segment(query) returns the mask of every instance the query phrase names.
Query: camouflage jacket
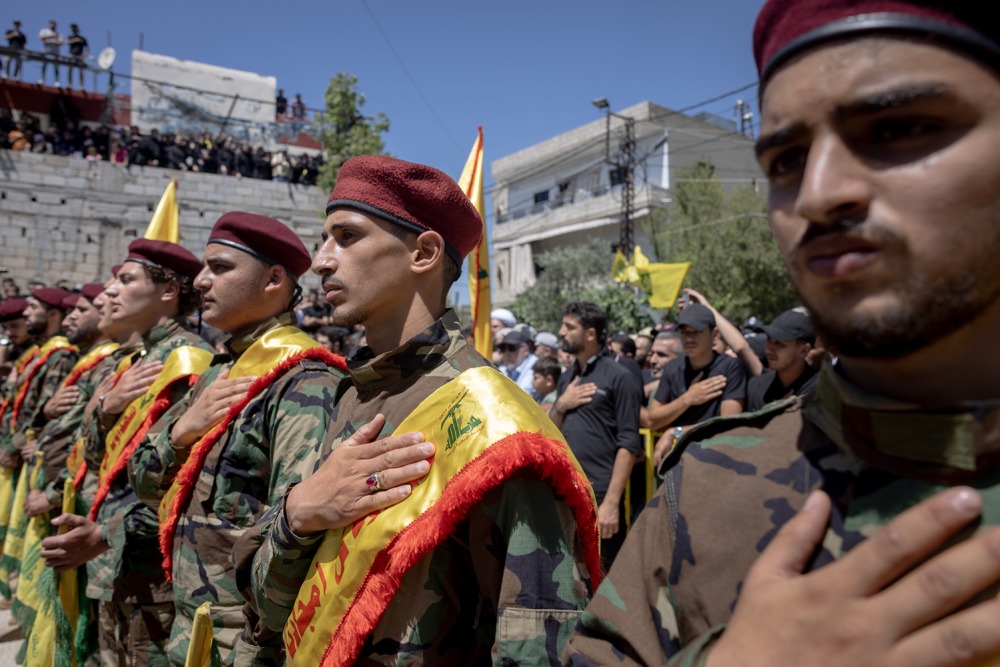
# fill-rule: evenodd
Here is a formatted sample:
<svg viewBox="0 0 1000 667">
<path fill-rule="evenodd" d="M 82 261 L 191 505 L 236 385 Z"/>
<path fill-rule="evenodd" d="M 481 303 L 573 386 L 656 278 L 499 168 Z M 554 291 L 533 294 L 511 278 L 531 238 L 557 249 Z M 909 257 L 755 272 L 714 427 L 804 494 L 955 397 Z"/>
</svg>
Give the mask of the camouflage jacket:
<svg viewBox="0 0 1000 667">
<path fill-rule="evenodd" d="M 46 423 L 38 437 L 37 452 L 44 455 L 42 470 L 44 475 L 41 481 L 45 489 L 58 492 L 58 498 L 61 503 L 62 490 L 61 485 L 56 489 L 56 483 L 60 481 L 70 450 L 77 438 L 87 403 L 102 380 L 114 367 L 114 360 L 108 355 L 91 368 L 81 373 L 74 385 L 79 391 L 78 400 L 64 413 Z M 89 350 L 81 350 L 79 355 L 81 359 Z M 91 349 L 106 342 L 98 341 Z"/>
<path fill-rule="evenodd" d="M 16 423 L 14 422 L 12 405 L 4 412 L 2 429 L 0 433 L 0 447 L 12 453 L 16 452 L 25 442 L 25 430 L 32 427 L 38 434 L 48 422 L 43 412 L 44 405 L 55 393 L 78 359 L 78 355 L 75 349 L 61 349 L 52 353 L 46 360 L 43 367 L 33 373 Z M 12 388 L 12 398 L 21 389 L 19 385 Z M 25 372 L 33 367 L 34 361 L 26 367 Z"/>
<path fill-rule="evenodd" d="M 102 537 L 111 548 L 87 563 L 88 583 L 86 593 L 91 599 L 146 604 L 172 601 L 171 586 L 166 582 L 158 547 L 158 517 L 156 511 L 140 501 L 126 475 L 119 475 L 114 481 L 98 513 L 97 520 L 101 525 Z M 187 331 L 177 322 L 172 320 L 154 328 L 143 337 L 144 362 L 163 361 L 176 347 L 193 346 L 210 349 L 201 338 Z M 96 418 L 92 420 L 86 442 L 88 468 L 97 471 L 103 458 L 103 443 L 115 421 L 98 411 Z M 183 383 L 175 383 L 171 404 L 180 401 L 190 388 Z"/>
<path fill-rule="evenodd" d="M 173 663 L 184 664 L 195 612 L 201 603 L 211 601 L 215 636 L 225 662 L 244 626 L 243 599 L 238 592 L 230 555 L 237 538 L 283 496 L 288 487 L 313 471 L 321 442 L 325 439 L 340 383 L 347 374 L 320 361 L 305 360 L 287 371 L 247 404 L 208 454 L 187 507 L 175 530 L 172 573 L 176 614 L 167 651 Z M 229 353 L 215 356 L 212 367 L 204 373 L 186 397 L 171 408 L 147 434 L 148 447 L 145 442 L 129 462 L 129 477 L 139 497 L 154 509 L 187 458 L 187 449 L 180 458 L 170 442 L 170 431 L 178 418 L 223 370 L 231 367 L 237 358 L 268 330 L 292 323 L 291 315 L 269 321 L 248 335 L 228 342 Z"/>
<path fill-rule="evenodd" d="M 78 411 L 75 429 L 68 439 L 69 448 L 61 454 L 62 464 L 58 468 L 49 461 L 58 456 L 47 450 L 58 446 L 56 442 L 49 446 L 39 440 L 39 449 L 45 451 L 46 477 L 49 481 L 45 489 L 46 496 L 51 503 L 61 507 L 64 481 L 73 476 L 65 465 L 70 450 L 81 437 L 86 445 L 88 435 L 94 427 L 92 422 L 97 416 L 96 412 L 86 413 L 86 407 L 105 378 L 114 372 L 120 360 L 142 350 L 142 339 L 137 339 L 117 348 L 81 377 L 76 384 L 80 391 L 80 400 L 63 417 L 69 418 L 70 413 Z M 96 487 L 96 474 L 98 468 L 89 467 L 87 478 L 93 481 L 92 488 L 85 499 L 89 503 L 93 498 L 93 492 Z M 101 446 L 101 454 L 103 457 L 103 440 Z"/>
<path fill-rule="evenodd" d="M 548 485 L 521 473 L 486 494 L 482 504 L 457 528 L 456 532 L 412 567 L 401 582 L 402 592 L 395 596 L 363 648 L 358 664 L 417 665 L 552 664 L 592 592 L 571 510 L 553 494 Z M 487 361 L 464 342 L 456 315 L 449 310 L 441 319 L 397 349 L 374 358 L 366 347 L 347 363 L 354 383 L 341 400 L 321 453 L 323 457 L 378 413 L 386 415 L 385 436 L 431 393 L 466 369 L 487 365 Z M 323 534 L 303 538 L 292 533 L 286 521 L 283 502 L 271 510 L 253 531 L 247 531 L 234 552 L 239 581 L 249 602 L 247 635 L 255 642 L 278 640 Z"/>
<path fill-rule="evenodd" d="M 822 489 L 831 496 L 834 507 L 828 532 L 809 570 L 837 559 L 906 508 L 953 484 L 968 484 L 980 489 L 984 498 L 983 525 L 1000 525 L 1000 473 L 996 455 L 1000 447 L 1000 404 L 980 405 L 933 411 L 894 402 L 859 390 L 829 366 L 821 374 L 815 399 L 790 398 L 735 417 L 715 419 L 689 429 L 663 466 L 665 480 L 634 526 L 610 572 L 581 619 L 564 656 L 564 664 L 576 667 L 598 665 L 698 665 L 729 619 L 747 571 L 778 529 L 800 509 L 811 490 Z"/>
</svg>

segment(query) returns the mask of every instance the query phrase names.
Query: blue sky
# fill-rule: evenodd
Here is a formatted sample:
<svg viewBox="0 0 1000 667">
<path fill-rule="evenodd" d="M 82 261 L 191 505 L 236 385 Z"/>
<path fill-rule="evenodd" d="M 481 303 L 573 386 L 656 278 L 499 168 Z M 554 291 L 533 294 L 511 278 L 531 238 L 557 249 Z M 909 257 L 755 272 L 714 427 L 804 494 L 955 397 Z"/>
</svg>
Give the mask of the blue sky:
<svg viewBox="0 0 1000 667">
<path fill-rule="evenodd" d="M 359 78 L 367 115 L 384 112 L 392 122 L 386 149 L 400 158 L 431 164 L 458 178 L 479 124 L 484 127 L 486 163 L 602 116 L 590 101 L 605 96 L 615 110 L 648 100 L 677 110 L 752 83 L 756 78 L 751 49 L 752 25 L 763 0 L 637 1 L 597 2 L 558 0 L 487 2 L 440 0 L 355 0 L 279 2 L 227 2 L 176 0 L 168 3 L 110 0 L 86 3 L 49 0 L 6 8 L 0 20 L 5 30 L 18 17 L 33 49 L 39 47 L 38 32 L 51 17 L 63 33 L 76 21 L 96 54 L 111 41 L 118 53 L 115 70 L 128 73 L 132 52 L 142 40 L 146 51 L 274 76 L 289 98 L 299 91 L 310 107 L 321 106 L 323 90 L 333 73 L 347 71 Z M 735 96 L 698 108 L 731 118 Z M 741 94 L 756 107 L 755 91 Z"/>
</svg>

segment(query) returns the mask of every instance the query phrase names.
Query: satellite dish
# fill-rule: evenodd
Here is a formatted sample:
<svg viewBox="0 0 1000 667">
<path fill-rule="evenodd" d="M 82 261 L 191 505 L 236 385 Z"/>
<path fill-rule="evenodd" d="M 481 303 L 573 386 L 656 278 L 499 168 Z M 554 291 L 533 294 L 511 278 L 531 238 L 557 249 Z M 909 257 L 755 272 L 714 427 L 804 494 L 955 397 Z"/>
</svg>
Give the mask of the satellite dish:
<svg viewBox="0 0 1000 667">
<path fill-rule="evenodd" d="M 111 47 L 107 47 L 101 51 L 98 57 L 98 66 L 103 70 L 109 70 L 113 64 L 116 56 L 115 50 Z"/>
</svg>

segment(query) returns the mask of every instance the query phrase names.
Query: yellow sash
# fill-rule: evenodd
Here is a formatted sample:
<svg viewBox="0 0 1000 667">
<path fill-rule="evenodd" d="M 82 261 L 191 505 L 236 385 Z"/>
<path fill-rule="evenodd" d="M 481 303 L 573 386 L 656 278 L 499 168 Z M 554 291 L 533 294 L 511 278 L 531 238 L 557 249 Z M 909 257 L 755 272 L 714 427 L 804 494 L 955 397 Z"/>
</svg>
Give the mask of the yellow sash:
<svg viewBox="0 0 1000 667">
<path fill-rule="evenodd" d="M 69 343 L 68 339 L 63 336 L 53 336 L 42 345 L 26 367 L 21 377 L 18 378 L 18 387 L 11 405 L 12 414 L 11 423 L 11 433 L 16 433 L 16 423 L 20 415 L 20 411 L 27 397 L 31 382 L 47 361 L 51 355 L 60 350 L 67 349 L 75 352 L 77 348 Z"/>
<path fill-rule="evenodd" d="M 18 381 L 21 374 L 39 350 L 38 346 L 33 344 L 23 352 L 14 363 L 15 379 L 9 389 L 7 395 L 5 395 L 0 403 L 0 418 L 1 420 L 11 402 L 18 386 Z"/>
<path fill-rule="evenodd" d="M 74 385 L 84 373 L 96 366 L 99 362 L 108 356 L 120 346 L 115 342 L 105 342 L 89 351 L 78 360 L 60 386 L 63 387 Z"/>
<path fill-rule="evenodd" d="M 338 665 L 354 663 L 366 637 L 373 631 L 407 569 L 448 536 L 488 491 L 515 473 L 528 467 L 551 486 L 575 513 L 588 570 L 596 586 L 600 581 L 596 504 L 591 486 L 559 431 L 534 401 L 520 388 L 491 367 L 468 370 L 430 395 L 394 432 L 401 433 L 418 431 L 438 448 L 430 471 L 404 502 L 361 519 L 351 529 L 328 531 L 314 559 L 310 574 L 303 583 L 283 634 L 289 661 L 297 665 Z M 539 431 L 525 432 L 525 425 Z"/>
<path fill-rule="evenodd" d="M 163 396 L 176 381 L 201 374 L 210 364 L 213 354 L 206 350 L 193 346 L 183 346 L 173 349 L 165 361 L 163 368 L 145 394 L 133 400 L 125 409 L 106 438 L 105 452 L 98 475 L 98 490 L 91 511 L 91 518 L 96 520 L 96 514 L 114 479 L 124 468 L 127 463 L 128 456 L 148 429 L 162 414 L 168 406 L 163 404 Z"/>
<path fill-rule="evenodd" d="M 169 580 L 172 576 L 172 555 L 174 531 L 181 515 L 185 510 L 195 483 L 209 452 L 226 431 L 232 422 L 252 399 L 287 371 L 289 367 L 308 357 L 318 358 L 343 370 L 346 368 L 342 359 L 320 347 L 316 341 L 296 327 L 282 326 L 267 332 L 243 353 L 230 369 L 229 378 L 257 377 L 243 398 L 231 406 L 222 420 L 208 431 L 193 447 L 190 454 L 159 505 L 161 553 L 164 557 L 164 569 Z"/>
</svg>

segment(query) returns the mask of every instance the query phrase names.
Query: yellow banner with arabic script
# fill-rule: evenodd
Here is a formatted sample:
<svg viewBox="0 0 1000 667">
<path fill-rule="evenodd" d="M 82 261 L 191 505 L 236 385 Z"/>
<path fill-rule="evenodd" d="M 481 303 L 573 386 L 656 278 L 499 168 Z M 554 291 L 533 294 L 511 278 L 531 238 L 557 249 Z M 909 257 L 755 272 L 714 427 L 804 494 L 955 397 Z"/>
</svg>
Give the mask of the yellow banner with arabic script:
<svg viewBox="0 0 1000 667">
<path fill-rule="evenodd" d="M 194 346 L 182 346 L 173 350 L 165 360 L 163 368 L 145 394 L 135 399 L 127 406 L 118 420 L 112 428 L 106 440 L 106 449 L 99 473 L 99 484 L 103 486 L 109 471 L 143 423 L 145 415 L 162 391 L 168 387 L 175 381 L 185 376 L 200 374 L 209 366 L 213 353 Z"/>
<path fill-rule="evenodd" d="M 573 506 L 586 508 L 587 522 L 580 525 L 581 532 L 596 531 L 596 507 L 592 489 L 557 428 L 526 393 L 492 367 L 469 369 L 430 395 L 394 432 L 420 432 L 438 447 L 429 475 L 415 485 L 410 496 L 399 504 L 366 517 L 349 529 L 328 531 L 300 591 L 283 634 L 290 664 L 307 665 L 350 663 L 388 603 L 387 596 L 378 594 L 375 580 L 385 574 L 390 585 L 398 581 L 413 562 L 403 562 L 402 552 L 412 559 L 431 550 L 443 537 L 428 537 L 437 523 L 460 520 L 482 495 L 515 471 L 513 465 L 562 465 L 557 475 L 566 481 L 565 493 L 578 496 L 567 501 Z M 516 439 L 530 428 L 538 442 L 515 453 Z M 328 647 L 340 645 L 344 656 L 328 657 Z M 388 548 L 406 542 L 406 549 Z M 526 463 L 503 465 L 516 459 Z"/>
</svg>

